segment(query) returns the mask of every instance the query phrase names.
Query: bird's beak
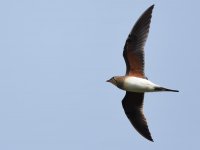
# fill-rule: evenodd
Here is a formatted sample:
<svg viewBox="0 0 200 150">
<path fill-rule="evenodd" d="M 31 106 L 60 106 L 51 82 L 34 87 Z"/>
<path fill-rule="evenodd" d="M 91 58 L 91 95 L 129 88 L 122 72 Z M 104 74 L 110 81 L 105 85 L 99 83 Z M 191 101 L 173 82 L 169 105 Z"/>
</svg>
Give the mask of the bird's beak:
<svg viewBox="0 0 200 150">
<path fill-rule="evenodd" d="M 106 80 L 106 82 L 110 82 L 110 80 Z"/>
</svg>

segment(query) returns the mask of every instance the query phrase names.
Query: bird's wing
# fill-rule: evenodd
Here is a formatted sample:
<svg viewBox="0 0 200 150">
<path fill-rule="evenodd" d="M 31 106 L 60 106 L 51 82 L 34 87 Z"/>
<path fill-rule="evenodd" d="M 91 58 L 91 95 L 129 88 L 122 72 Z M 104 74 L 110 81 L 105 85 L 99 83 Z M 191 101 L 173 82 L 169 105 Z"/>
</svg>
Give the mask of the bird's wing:
<svg viewBox="0 0 200 150">
<path fill-rule="evenodd" d="M 145 78 L 144 71 L 144 48 L 146 40 L 148 36 L 150 25 L 152 14 L 152 12 L 154 5 L 153 5 L 147 9 L 140 17 L 135 24 L 130 33 L 126 41 L 124 48 L 123 54 L 126 64 L 126 75 L 139 77 L 144 78 Z"/>
<path fill-rule="evenodd" d="M 142 136 L 151 141 L 153 141 L 152 137 L 151 136 L 150 131 L 149 131 L 146 119 L 143 113 L 143 105 L 144 93 L 126 92 L 126 94 L 122 101 L 122 104 L 126 115 L 130 121 L 131 123 L 134 127 Z"/>
</svg>

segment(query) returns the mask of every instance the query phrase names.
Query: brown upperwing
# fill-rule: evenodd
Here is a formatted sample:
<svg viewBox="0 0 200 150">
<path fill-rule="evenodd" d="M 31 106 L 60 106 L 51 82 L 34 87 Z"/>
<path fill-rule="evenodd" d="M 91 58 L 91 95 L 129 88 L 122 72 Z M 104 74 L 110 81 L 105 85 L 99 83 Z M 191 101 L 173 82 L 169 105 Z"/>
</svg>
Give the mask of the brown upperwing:
<svg viewBox="0 0 200 150">
<path fill-rule="evenodd" d="M 125 113 L 130 121 L 131 123 L 134 127 L 142 136 L 151 141 L 153 141 L 153 140 L 149 131 L 146 119 L 143 113 L 143 105 L 144 93 L 126 92 L 126 94 L 123 100 L 122 99 L 122 103 Z"/>
<path fill-rule="evenodd" d="M 130 76 L 134 76 L 138 77 L 145 78 L 144 71 L 144 47 L 146 40 L 148 36 L 150 25 L 152 15 L 152 11 L 154 7 L 154 5 L 153 5 L 147 9 L 140 17 L 135 24 L 128 37 L 125 44 L 123 54 L 126 64 L 126 75 Z"/>
</svg>

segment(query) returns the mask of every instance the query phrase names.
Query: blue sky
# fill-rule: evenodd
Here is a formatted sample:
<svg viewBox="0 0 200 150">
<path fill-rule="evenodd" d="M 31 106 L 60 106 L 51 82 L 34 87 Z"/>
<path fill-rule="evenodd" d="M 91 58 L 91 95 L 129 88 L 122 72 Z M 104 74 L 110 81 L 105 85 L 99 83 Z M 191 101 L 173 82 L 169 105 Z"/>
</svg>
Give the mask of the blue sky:
<svg viewBox="0 0 200 150">
<path fill-rule="evenodd" d="M 0 121 L 0 149 L 9 150 L 53 150 L 57 149 L 62 150 L 66 149 L 79 150 L 85 149 L 90 150 L 113 149 L 117 150 L 128 149 L 148 149 L 160 150 L 179 149 L 186 150 L 199 148 L 200 130 L 199 88 L 198 84 L 200 75 L 199 66 L 200 47 L 199 42 L 200 29 L 199 8 L 200 2 L 196 0 L 192 1 L 180 0 L 157 1 L 131 0 L 84 0 L 80 1 L 50 0 L 8 0 L 0 2 Z M 115 75 L 123 75 L 125 71 L 125 65 L 122 55 L 123 47 L 128 34 L 135 22 L 145 9 L 155 3 L 149 37 L 145 47 L 146 75 L 152 82 L 171 88 L 180 90 L 180 93 L 149 93 L 145 95 L 145 102 L 144 111 L 147 118 L 151 133 L 155 142 L 151 143 L 140 136 L 132 127 L 125 115 L 121 105 L 121 101 L 125 93 L 104 81 Z"/>
</svg>

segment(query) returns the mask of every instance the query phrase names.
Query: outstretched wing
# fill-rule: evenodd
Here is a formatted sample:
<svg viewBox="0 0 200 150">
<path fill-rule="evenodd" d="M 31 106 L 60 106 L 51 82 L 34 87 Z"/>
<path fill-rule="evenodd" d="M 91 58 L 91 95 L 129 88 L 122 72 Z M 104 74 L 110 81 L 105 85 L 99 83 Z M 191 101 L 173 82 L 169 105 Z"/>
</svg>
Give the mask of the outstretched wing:
<svg viewBox="0 0 200 150">
<path fill-rule="evenodd" d="M 143 113 L 143 105 L 144 93 L 126 92 L 126 94 L 123 100 L 122 99 L 122 104 L 126 115 L 130 121 L 131 123 L 134 127 L 142 136 L 151 141 L 153 141 L 152 137 L 151 136 L 150 131 L 149 131 L 146 119 Z"/>
<path fill-rule="evenodd" d="M 147 9 L 140 17 L 137 21 L 130 33 L 126 41 L 124 48 L 123 54 L 126 64 L 126 75 L 139 77 L 144 78 L 145 78 L 144 71 L 144 48 L 146 40 L 148 36 L 150 25 L 152 15 L 152 11 L 154 7 L 154 5 L 153 5 Z"/>
</svg>

